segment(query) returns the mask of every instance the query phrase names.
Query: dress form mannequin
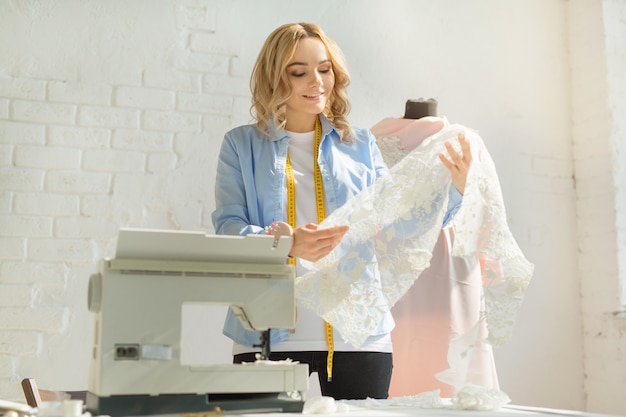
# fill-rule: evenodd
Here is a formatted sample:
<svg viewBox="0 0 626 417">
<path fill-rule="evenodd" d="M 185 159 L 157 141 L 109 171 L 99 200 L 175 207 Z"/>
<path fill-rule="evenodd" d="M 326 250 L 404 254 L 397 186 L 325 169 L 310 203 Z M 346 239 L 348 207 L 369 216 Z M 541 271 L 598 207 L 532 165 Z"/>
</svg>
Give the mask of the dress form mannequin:
<svg viewBox="0 0 626 417">
<path fill-rule="evenodd" d="M 437 109 L 438 101 L 432 98 L 430 99 L 411 99 L 407 100 L 405 107 L 405 112 L 403 117 L 406 119 L 419 119 L 423 117 L 430 116 L 437 116 Z"/>
<path fill-rule="evenodd" d="M 410 289 L 394 306 L 392 310 L 396 326 L 392 333 L 394 366 L 389 394 L 393 397 L 412 395 L 427 391 L 439 390 L 442 397 L 451 397 L 459 387 L 445 377 L 440 379 L 437 375 L 450 367 L 448 360 L 448 349 L 451 339 L 468 331 L 477 321 L 480 310 L 482 283 L 481 271 L 478 258 L 462 258 L 451 255 L 455 233 L 453 227 L 445 227 L 441 232 L 435 245 L 429 267 L 423 271 Z M 448 123 L 446 118 L 437 116 L 437 101 L 433 99 L 409 99 L 407 103 L 403 118 L 386 118 L 371 128 L 386 162 L 390 167 L 429 137 L 443 129 Z M 491 345 L 484 344 L 474 351 L 471 365 L 463 379 L 474 384 L 490 388 L 499 388 Z"/>
</svg>

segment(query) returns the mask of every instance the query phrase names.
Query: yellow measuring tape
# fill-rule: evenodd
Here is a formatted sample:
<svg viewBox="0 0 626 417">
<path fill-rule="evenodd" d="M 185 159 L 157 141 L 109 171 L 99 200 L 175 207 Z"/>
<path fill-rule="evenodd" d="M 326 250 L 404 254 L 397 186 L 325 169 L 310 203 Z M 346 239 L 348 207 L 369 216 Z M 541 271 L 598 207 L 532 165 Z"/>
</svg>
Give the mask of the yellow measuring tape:
<svg viewBox="0 0 626 417">
<path fill-rule="evenodd" d="M 321 141 L 322 129 L 319 117 L 316 119 L 315 130 L 314 159 L 314 177 L 318 223 L 321 223 L 325 217 L 325 212 L 324 193 L 321 173 L 318 163 L 319 148 Z M 287 153 L 286 169 L 288 206 L 287 211 L 288 222 L 294 229 L 296 228 L 295 187 L 295 179 L 292 166 L 289 155 Z M 328 346 L 327 367 L 327 377 L 328 381 L 332 381 L 332 369 L 334 350 L 333 327 L 326 321 L 325 326 L 326 341 Z M 288 258 L 289 264 L 295 264 L 295 258 Z"/>
</svg>

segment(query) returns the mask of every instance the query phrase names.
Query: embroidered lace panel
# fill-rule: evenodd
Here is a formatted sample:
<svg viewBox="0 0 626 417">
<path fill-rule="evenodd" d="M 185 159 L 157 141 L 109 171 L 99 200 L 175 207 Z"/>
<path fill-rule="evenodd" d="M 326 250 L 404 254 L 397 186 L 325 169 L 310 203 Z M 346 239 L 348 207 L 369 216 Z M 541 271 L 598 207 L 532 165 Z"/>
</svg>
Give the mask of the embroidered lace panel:
<svg viewBox="0 0 626 417">
<path fill-rule="evenodd" d="M 483 308 L 475 327 L 451 341 L 449 353 L 452 375 L 464 367 L 463 356 L 478 343 L 486 342 L 498 347 L 510 339 L 516 316 L 533 273 L 533 265 L 526 260 L 509 229 L 499 181 L 493 161 L 478 133 L 461 125 L 452 124 L 426 139 L 409 153 L 401 149 L 393 137 L 381 143 L 390 172 L 325 219 L 321 226 L 349 225 L 350 229 L 342 242 L 325 258 L 309 265 L 312 271 L 297 279 L 296 294 L 299 302 L 315 311 L 337 329 L 346 341 L 357 347 L 376 330 L 383 317 L 408 289 L 428 265 L 439 234 L 446 209 L 451 181 L 449 172 L 439 159 L 437 154 L 445 152 L 444 142 L 448 141 L 460 152 L 457 136 L 461 131 L 469 141 L 473 156 L 461 207 L 452 221 L 456 236 L 452 253 L 456 256 L 478 256 L 481 265 L 483 285 Z M 487 333 L 483 332 L 486 323 Z"/>
</svg>

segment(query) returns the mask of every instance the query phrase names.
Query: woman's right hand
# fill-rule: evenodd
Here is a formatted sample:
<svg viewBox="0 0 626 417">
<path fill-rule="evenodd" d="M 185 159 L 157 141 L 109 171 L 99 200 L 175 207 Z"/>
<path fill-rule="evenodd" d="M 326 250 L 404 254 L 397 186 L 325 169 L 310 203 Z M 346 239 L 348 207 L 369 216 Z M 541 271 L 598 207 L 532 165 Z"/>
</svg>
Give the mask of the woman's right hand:
<svg viewBox="0 0 626 417">
<path fill-rule="evenodd" d="M 327 228 L 319 228 L 317 224 L 310 223 L 303 226 L 293 229 L 292 238 L 292 247 L 289 253 L 289 256 L 303 259 L 308 261 L 315 262 L 327 255 L 338 245 L 343 237 L 348 232 L 349 226 L 335 226 Z"/>
</svg>

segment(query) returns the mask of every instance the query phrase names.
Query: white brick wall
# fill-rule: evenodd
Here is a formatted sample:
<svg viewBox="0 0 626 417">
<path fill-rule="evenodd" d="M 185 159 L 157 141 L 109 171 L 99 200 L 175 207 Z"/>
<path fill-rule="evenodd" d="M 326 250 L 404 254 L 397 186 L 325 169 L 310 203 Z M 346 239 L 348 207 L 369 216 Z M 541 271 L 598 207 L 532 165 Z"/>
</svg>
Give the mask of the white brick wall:
<svg viewBox="0 0 626 417">
<path fill-rule="evenodd" d="M 623 289 L 626 285 L 624 265 L 626 242 L 623 238 L 623 229 L 619 227 L 626 214 L 616 201 L 623 199 L 624 189 L 620 184 L 624 175 L 624 159 L 618 150 L 625 146 L 626 140 L 622 127 L 626 121 L 626 109 L 624 84 L 626 69 L 626 19 L 626 3 L 618 1 L 574 1 L 569 3 L 570 43 L 572 74 L 572 99 L 574 156 L 577 195 L 579 268 L 581 284 L 583 319 L 586 408 L 593 411 L 621 414 L 626 413 L 626 318 L 623 313 L 626 308 L 626 299 Z"/>
<path fill-rule="evenodd" d="M 368 127 L 385 117 L 400 115 L 408 98 L 438 97 L 441 115 L 479 130 L 497 164 L 512 232 L 536 270 L 511 343 L 495 353 L 502 388 L 516 404 L 615 412 L 624 410 L 625 320 L 614 315 L 626 297 L 626 260 L 624 233 L 626 229 L 626 161 L 613 155 L 623 155 L 625 90 L 624 3 L 620 0 L 516 0 L 504 3 L 492 0 L 454 1 L 394 0 L 383 7 L 376 0 L 362 0 L 358 4 L 321 0 L 312 3 L 287 1 L 143 0 L 135 1 L 45 0 L 38 2 L 0 2 L 0 181 L 0 399 L 22 400 L 19 379 L 36 376 L 41 386 L 56 389 L 85 389 L 93 322 L 86 308 L 86 283 L 100 258 L 113 255 L 118 228 L 127 226 L 211 231 L 214 177 L 218 149 L 225 130 L 249 121 L 249 73 L 263 39 L 276 26 L 287 21 L 311 20 L 321 24 L 345 51 L 352 76 L 353 123 Z M 227 347 L 215 355 L 229 359 Z"/>
<path fill-rule="evenodd" d="M 124 59 L 117 62 L 96 64 L 97 57 L 82 68 L 80 58 L 73 70 L 63 61 L 58 66 L 33 64 L 34 74 L 17 64 L 14 72 L 0 72 L 0 182 L 1 186 L 0 245 L 0 398 L 20 400 L 19 378 L 36 375 L 49 386 L 55 383 L 54 367 L 40 368 L 36 363 L 85 356 L 74 352 L 89 350 L 91 317 L 85 312 L 86 294 L 75 290 L 84 286 L 98 259 L 113 252 L 114 238 L 121 226 L 211 229 L 205 203 L 211 191 L 200 197 L 189 185 L 195 178 L 184 177 L 184 171 L 207 178 L 215 164 L 188 170 L 185 164 L 207 161 L 206 135 L 202 130 L 217 120 L 221 135 L 229 126 L 234 94 L 248 95 L 247 89 L 203 92 L 201 80 L 206 73 L 219 74 L 222 82 L 228 79 L 229 51 L 201 47 L 208 43 L 216 6 L 210 1 L 193 3 L 160 1 L 157 8 L 163 17 L 174 18 L 183 34 L 192 35 L 199 26 L 202 32 L 193 42 L 181 41 L 176 46 L 175 67 L 164 64 L 139 66 L 130 64 Z M 68 14 L 61 13 L 49 19 L 38 13 L 43 5 L 0 6 L 0 14 L 15 16 L 20 11 L 42 20 L 44 26 L 62 27 L 68 17 L 82 12 L 75 8 L 82 2 L 68 1 Z M 97 10 L 114 25 L 133 7 L 123 2 L 102 7 L 92 1 L 83 11 Z M 55 341 L 51 334 L 65 334 L 65 339 L 74 340 L 71 352 L 48 353 L 64 344 Z M 87 362 L 83 360 L 73 373 L 84 374 L 78 381 L 59 383 L 69 388 L 73 384 L 84 387 Z M 74 327 L 89 329 L 88 334 L 72 336 Z M 151 47 L 163 46 L 157 37 Z M 118 30 L 125 31 L 124 23 L 119 23 Z M 106 55 L 107 49 L 103 48 L 97 53 Z M 150 42 L 147 36 L 136 40 Z M 186 188 L 186 192 L 178 191 L 181 185 Z"/>
<path fill-rule="evenodd" d="M 45 142 L 45 126 L 39 125 L 33 125 L 3 120 L 0 123 L 0 134 L 3 139 L 2 143 L 7 144 L 17 143 L 22 144 L 34 144 L 43 145 Z"/>
</svg>

